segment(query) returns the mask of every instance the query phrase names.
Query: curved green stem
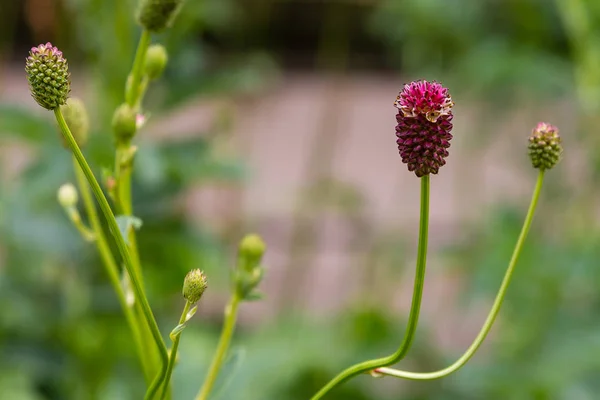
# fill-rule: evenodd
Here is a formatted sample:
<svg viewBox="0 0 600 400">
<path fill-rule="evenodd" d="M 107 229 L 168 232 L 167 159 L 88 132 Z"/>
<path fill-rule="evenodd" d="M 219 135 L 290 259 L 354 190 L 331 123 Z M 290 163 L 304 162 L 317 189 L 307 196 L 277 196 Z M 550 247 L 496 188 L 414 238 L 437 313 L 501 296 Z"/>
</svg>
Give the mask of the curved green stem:
<svg viewBox="0 0 600 400">
<path fill-rule="evenodd" d="M 311 400 L 321 399 L 336 386 L 357 375 L 378 368 L 394 364 L 403 358 L 410 348 L 415 334 L 419 318 L 426 266 L 426 261 L 428 238 L 429 204 L 430 182 L 429 175 L 421 177 L 421 194 L 419 240 L 413 294 L 410 312 L 404 338 L 396 352 L 389 356 L 363 362 L 352 366 L 343 371 L 322 388 L 318 393 L 313 396 Z"/>
<path fill-rule="evenodd" d="M 541 191 L 545 171 L 541 170 L 540 171 L 526 218 L 501 285 L 491 310 L 480 332 L 466 352 L 454 363 L 448 367 L 434 372 L 424 373 L 420 373 L 398 370 L 391 368 L 377 368 L 375 372 L 386 375 L 413 380 L 430 380 L 442 378 L 451 374 L 465 365 L 478 349 L 485 339 L 491 328 L 497 316 L 503 302 L 517 262 L 525 241 L 533 219 L 539 196 Z"/>
<path fill-rule="evenodd" d="M 142 79 L 146 54 L 151 41 L 151 37 L 150 32 L 144 29 L 141 34 L 136 53 L 131 73 L 128 79 L 129 79 L 126 92 L 126 101 L 129 106 L 133 108 L 136 106 L 140 95 L 140 86 Z"/>
<path fill-rule="evenodd" d="M 166 371 L 168 355 L 166 347 L 155 319 L 143 289 L 139 281 L 136 277 L 132 259 L 127 246 L 121 234 L 113 213 L 108 202 L 101 189 L 92 171 L 77 144 L 59 108 L 56 108 L 54 113 L 64 138 L 69 147 L 82 170 L 94 194 L 107 221 L 110 230 L 114 238 L 119 251 L 122 257 L 126 269 L 130 276 L 136 299 L 136 301 L 140 303 L 144 317 L 149 327 L 160 354 L 162 363 L 161 370 L 159 374 L 152 383 L 146 395 L 145 399 L 152 399 L 163 379 Z"/>
<path fill-rule="evenodd" d="M 149 369 L 149 365 L 146 358 L 146 351 L 142 343 L 142 338 L 138 321 L 133 309 L 128 304 L 119 279 L 119 269 L 113 257 L 97 213 L 89 185 L 83 172 L 76 159 L 73 156 L 74 169 L 85 209 L 95 236 L 95 240 L 98 252 L 102 260 L 114 290 L 125 315 L 127 322 L 132 333 L 144 375 L 146 380 L 150 381 L 151 377 Z"/>
<path fill-rule="evenodd" d="M 226 354 L 232 337 L 236 322 L 239 304 L 241 300 L 236 290 L 225 310 L 225 319 L 223 328 L 215 355 L 212 361 L 207 375 L 203 385 L 198 395 L 197 395 L 196 400 L 206 400 L 213 387 Z"/>
<path fill-rule="evenodd" d="M 175 336 L 169 357 L 168 368 L 167 367 L 166 377 L 163 384 L 163 388 L 162 393 L 160 399 L 164 400 L 167 394 L 172 373 L 177 356 L 178 348 L 182 331 Z M 186 321 L 187 315 L 189 311 L 191 306 L 190 302 L 186 301 L 186 303 L 183 310 L 179 321 L 179 325 L 184 324 Z"/>
</svg>

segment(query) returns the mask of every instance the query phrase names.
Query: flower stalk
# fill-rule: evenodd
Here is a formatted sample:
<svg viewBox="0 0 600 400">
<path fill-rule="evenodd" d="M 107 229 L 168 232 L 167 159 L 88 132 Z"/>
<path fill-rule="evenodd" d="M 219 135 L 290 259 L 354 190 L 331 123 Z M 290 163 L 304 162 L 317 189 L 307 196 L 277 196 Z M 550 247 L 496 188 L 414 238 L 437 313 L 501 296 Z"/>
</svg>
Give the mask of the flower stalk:
<svg viewBox="0 0 600 400">
<path fill-rule="evenodd" d="M 373 370 L 378 374 L 413 380 L 432 380 L 445 377 L 455 372 L 461 368 L 472 358 L 486 338 L 494 323 L 505 298 L 507 290 L 511 281 L 516 265 L 531 226 L 543 184 L 544 175 L 545 171 L 542 168 L 539 172 L 536 185 L 533 193 L 531 201 L 524 223 L 517 241 L 506 272 L 496 298 L 483 326 L 474 341 L 460 358 L 448 367 L 434 372 L 424 373 L 412 372 L 383 367 Z"/>
<path fill-rule="evenodd" d="M 317 400 L 322 398 L 337 386 L 357 375 L 377 369 L 381 367 L 391 365 L 396 363 L 405 357 L 413 342 L 418 322 L 423 291 L 426 267 L 426 260 L 428 241 L 429 208 L 430 186 L 430 182 L 429 175 L 426 175 L 421 178 L 421 195 L 420 214 L 419 237 L 416 267 L 411 307 L 404 337 L 398 349 L 392 354 L 386 357 L 380 358 L 359 363 L 348 368 L 339 374 L 328 383 L 316 394 L 310 400 Z"/>
<path fill-rule="evenodd" d="M 78 146 L 69 129 L 59 108 L 55 108 L 54 113 L 65 140 L 82 170 L 103 213 L 106 219 L 119 251 L 122 257 L 126 269 L 131 279 L 133 289 L 136 297 L 136 301 L 140 303 L 143 315 L 150 329 L 161 358 L 161 370 L 158 376 L 154 379 L 147 392 L 145 398 L 147 400 L 153 399 L 153 397 L 163 380 L 166 370 L 168 357 L 166 348 L 159 329 L 141 284 L 136 275 L 133 265 L 133 261 L 126 243 L 121 234 L 114 215 L 108 202 L 86 160 Z"/>
</svg>

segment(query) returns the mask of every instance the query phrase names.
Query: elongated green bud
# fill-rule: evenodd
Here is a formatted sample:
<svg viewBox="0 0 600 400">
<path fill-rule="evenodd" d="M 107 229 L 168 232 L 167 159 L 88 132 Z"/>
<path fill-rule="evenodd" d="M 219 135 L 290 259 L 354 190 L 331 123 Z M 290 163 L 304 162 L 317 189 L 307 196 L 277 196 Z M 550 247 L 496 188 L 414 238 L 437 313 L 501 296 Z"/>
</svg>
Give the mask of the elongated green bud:
<svg viewBox="0 0 600 400">
<path fill-rule="evenodd" d="M 74 97 L 68 99 L 65 105 L 60 107 L 66 122 L 79 147 L 81 148 L 87 145 L 89 129 L 89 120 L 86 108 L 82 100 Z M 66 148 L 67 146 L 61 134 L 62 141 Z"/>
<path fill-rule="evenodd" d="M 154 80 L 159 78 L 162 74 L 167 64 L 168 60 L 168 56 L 165 47 L 159 44 L 154 44 L 149 47 L 146 54 L 145 65 L 145 72 L 149 79 Z"/>
<path fill-rule="evenodd" d="M 186 300 L 192 304 L 196 303 L 201 297 L 205 291 L 207 287 L 207 280 L 205 274 L 199 269 L 194 269 L 189 272 L 186 276 L 184 280 L 183 291 L 183 295 Z"/>
<path fill-rule="evenodd" d="M 140 7 L 138 11 L 138 22 L 146 29 L 151 32 L 159 32 L 170 26 L 176 14 L 183 2 L 183 0 L 141 0 Z"/>
<path fill-rule="evenodd" d="M 31 49 L 29 55 L 26 60 L 26 72 L 32 96 L 39 105 L 48 110 L 54 110 L 65 104 L 70 92 L 70 75 L 68 69 L 68 64 L 61 51 L 60 51 L 49 42 L 40 45 Z"/>
<path fill-rule="evenodd" d="M 125 103 L 118 107 L 113 115 L 112 126 L 117 142 L 130 141 L 136 133 L 137 126 L 136 125 L 136 113 L 130 106 Z"/>
<path fill-rule="evenodd" d="M 539 122 L 529 138 L 529 144 L 528 148 L 531 161 L 534 168 L 546 170 L 554 167 L 559 161 L 563 151 L 561 143 L 561 139 L 558 128 L 550 124 Z"/>
</svg>

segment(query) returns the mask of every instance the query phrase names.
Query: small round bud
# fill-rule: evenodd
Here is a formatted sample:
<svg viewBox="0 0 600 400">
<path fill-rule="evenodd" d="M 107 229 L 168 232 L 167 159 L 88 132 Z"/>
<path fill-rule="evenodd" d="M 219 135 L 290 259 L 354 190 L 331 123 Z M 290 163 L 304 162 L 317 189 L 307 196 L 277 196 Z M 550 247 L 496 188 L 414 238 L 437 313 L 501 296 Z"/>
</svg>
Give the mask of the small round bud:
<svg viewBox="0 0 600 400">
<path fill-rule="evenodd" d="M 244 263 L 250 270 L 257 266 L 266 250 L 266 245 L 260 236 L 255 234 L 249 234 L 244 237 L 240 243 L 239 248 L 239 256 L 246 262 Z"/>
<path fill-rule="evenodd" d="M 190 303 L 194 304 L 200 299 L 207 287 L 207 280 L 205 274 L 199 269 L 194 269 L 189 272 L 186 276 L 184 280 L 183 291 L 183 295 L 186 300 Z"/>
<path fill-rule="evenodd" d="M 141 0 L 141 4 L 138 13 L 138 21 L 146 30 L 153 32 L 159 32 L 170 26 L 175 15 L 183 2 L 183 0 Z"/>
<path fill-rule="evenodd" d="M 59 188 L 57 196 L 59 204 L 66 208 L 73 207 L 77 204 L 78 200 L 78 193 L 74 185 L 68 183 L 64 184 Z"/>
<path fill-rule="evenodd" d="M 68 64 L 61 51 L 48 42 L 40 45 L 31 49 L 29 55 L 26 60 L 26 66 L 25 68 L 32 96 L 39 105 L 48 110 L 54 110 L 65 104 L 70 92 L 70 75 L 68 69 Z"/>
<path fill-rule="evenodd" d="M 154 80 L 159 78 L 162 74 L 167 64 L 168 60 L 168 55 L 165 47 L 159 44 L 154 44 L 149 47 L 146 54 L 145 63 L 145 72 L 149 79 Z"/>
<path fill-rule="evenodd" d="M 533 167 L 542 170 L 550 169 L 558 163 L 561 157 L 563 149 L 562 150 L 561 139 L 558 128 L 550 124 L 549 124 L 540 121 L 534 129 L 529 139 L 528 151 Z"/>
<path fill-rule="evenodd" d="M 119 141 L 128 141 L 132 139 L 136 132 L 136 114 L 134 110 L 128 105 L 124 103 L 117 108 L 114 113 L 112 123 L 113 131 L 118 142 Z"/>
<path fill-rule="evenodd" d="M 66 122 L 77 144 L 80 148 L 85 146 L 88 140 L 89 124 L 89 120 L 86 108 L 82 100 L 78 98 L 69 98 L 66 103 L 66 104 L 60 107 Z M 67 147 L 65 142 L 63 137 L 63 144 Z"/>
</svg>

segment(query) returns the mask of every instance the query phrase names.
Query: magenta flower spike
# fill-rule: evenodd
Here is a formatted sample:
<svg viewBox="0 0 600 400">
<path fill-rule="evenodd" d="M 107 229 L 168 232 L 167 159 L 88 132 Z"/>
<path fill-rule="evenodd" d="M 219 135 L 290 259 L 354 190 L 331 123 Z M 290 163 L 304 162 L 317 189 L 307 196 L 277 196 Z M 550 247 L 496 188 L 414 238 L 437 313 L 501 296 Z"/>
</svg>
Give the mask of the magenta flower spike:
<svg viewBox="0 0 600 400">
<path fill-rule="evenodd" d="M 453 117 L 452 112 L 453 103 L 447 88 L 436 82 L 429 82 L 424 79 L 406 84 L 398 96 L 394 105 L 398 108 L 396 132 L 398 149 L 403 163 L 407 164 L 409 170 L 415 173 L 418 178 L 430 174 L 437 174 L 440 167 L 445 165 L 452 136 L 450 132 L 453 126 L 451 122 Z"/>
</svg>

